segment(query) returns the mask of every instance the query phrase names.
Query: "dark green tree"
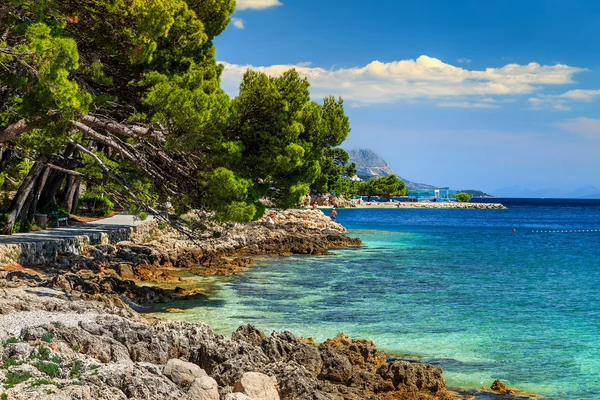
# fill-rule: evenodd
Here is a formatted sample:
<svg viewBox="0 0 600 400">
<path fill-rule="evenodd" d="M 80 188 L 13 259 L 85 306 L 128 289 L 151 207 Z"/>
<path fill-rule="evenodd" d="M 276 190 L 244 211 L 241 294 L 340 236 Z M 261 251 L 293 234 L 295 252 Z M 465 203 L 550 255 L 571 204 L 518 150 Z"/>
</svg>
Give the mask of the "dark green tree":
<svg viewBox="0 0 600 400">
<path fill-rule="evenodd" d="M 461 193 L 457 193 L 455 196 L 458 202 L 469 202 L 472 197 L 471 195 L 465 192 L 459 192 Z"/>
</svg>

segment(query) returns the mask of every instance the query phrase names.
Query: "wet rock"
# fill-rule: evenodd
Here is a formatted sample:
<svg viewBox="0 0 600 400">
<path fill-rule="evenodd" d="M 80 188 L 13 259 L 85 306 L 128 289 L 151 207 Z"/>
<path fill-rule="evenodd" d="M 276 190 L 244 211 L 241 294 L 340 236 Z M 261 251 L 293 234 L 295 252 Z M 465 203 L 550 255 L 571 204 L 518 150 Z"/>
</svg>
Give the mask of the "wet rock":
<svg viewBox="0 0 600 400">
<path fill-rule="evenodd" d="M 496 392 L 503 394 L 509 393 L 510 391 L 509 389 L 503 382 L 499 380 L 495 380 L 491 386 L 490 389 Z"/>
</svg>

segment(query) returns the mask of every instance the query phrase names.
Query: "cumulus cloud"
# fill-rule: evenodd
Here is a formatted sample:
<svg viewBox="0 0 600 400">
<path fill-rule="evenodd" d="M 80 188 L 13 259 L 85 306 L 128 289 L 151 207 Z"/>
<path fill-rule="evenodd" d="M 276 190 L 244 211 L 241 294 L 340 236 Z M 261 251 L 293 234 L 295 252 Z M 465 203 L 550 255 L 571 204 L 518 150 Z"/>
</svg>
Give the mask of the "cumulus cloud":
<svg viewBox="0 0 600 400">
<path fill-rule="evenodd" d="M 458 61 L 456 62 L 461 63 L 471 63 L 472 60 L 468 58 L 460 58 L 456 60 Z"/>
<path fill-rule="evenodd" d="M 574 102 L 589 102 L 593 101 L 600 96 L 600 89 L 596 90 L 576 89 L 575 90 L 571 90 L 559 95 L 547 95 L 541 94 L 536 97 L 529 98 L 529 101 L 533 109 L 544 109 L 548 108 L 561 111 L 571 110 L 570 104 Z"/>
<path fill-rule="evenodd" d="M 232 18 L 231 20 L 234 27 L 238 28 L 239 29 L 244 29 L 245 25 L 245 21 L 243 19 L 239 18 Z"/>
<path fill-rule="evenodd" d="M 280 6 L 283 4 L 278 0 L 237 0 L 236 5 L 236 10 L 257 9 L 264 9 L 276 6 Z"/>
<path fill-rule="evenodd" d="M 569 131 L 573 133 L 578 134 L 591 139 L 600 139 L 600 119 L 589 118 L 583 117 L 572 119 L 556 124 L 560 127 Z"/>
<path fill-rule="evenodd" d="M 550 66 L 531 62 L 527 65 L 509 64 L 499 68 L 488 68 L 481 70 L 472 70 L 445 63 L 438 59 L 424 55 L 414 60 L 404 60 L 385 63 L 378 61 L 374 61 L 367 65 L 350 68 L 336 68 L 328 69 L 306 65 L 280 65 L 262 66 L 240 65 L 223 62 L 224 68 L 222 79 L 224 88 L 231 94 L 235 94 L 245 71 L 249 68 L 277 77 L 290 68 L 294 68 L 310 81 L 312 94 L 317 98 L 332 94 L 361 105 L 392 103 L 400 101 L 428 99 L 438 101 L 455 101 L 460 98 L 460 103 L 468 96 L 481 98 L 514 96 L 530 94 L 547 86 L 573 83 L 573 75 L 586 69 L 559 64 Z"/>
</svg>

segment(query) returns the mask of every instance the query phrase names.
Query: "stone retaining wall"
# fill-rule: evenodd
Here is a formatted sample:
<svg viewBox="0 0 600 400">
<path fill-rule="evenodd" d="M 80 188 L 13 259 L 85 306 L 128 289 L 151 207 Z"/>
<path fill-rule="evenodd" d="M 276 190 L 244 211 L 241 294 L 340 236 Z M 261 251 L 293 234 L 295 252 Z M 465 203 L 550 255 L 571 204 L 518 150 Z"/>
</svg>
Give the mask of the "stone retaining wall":
<svg viewBox="0 0 600 400">
<path fill-rule="evenodd" d="M 89 234 L 76 236 L 68 238 L 40 240 L 10 244 L 0 244 L 0 266 L 15 263 L 28 266 L 43 265 L 55 262 L 58 255 L 66 253 L 81 254 L 87 245 L 108 244 L 113 244 L 122 241 L 130 241 L 143 242 L 149 238 L 156 227 L 156 222 L 152 221 L 135 227 L 108 229 L 102 232 L 90 232 Z"/>
</svg>

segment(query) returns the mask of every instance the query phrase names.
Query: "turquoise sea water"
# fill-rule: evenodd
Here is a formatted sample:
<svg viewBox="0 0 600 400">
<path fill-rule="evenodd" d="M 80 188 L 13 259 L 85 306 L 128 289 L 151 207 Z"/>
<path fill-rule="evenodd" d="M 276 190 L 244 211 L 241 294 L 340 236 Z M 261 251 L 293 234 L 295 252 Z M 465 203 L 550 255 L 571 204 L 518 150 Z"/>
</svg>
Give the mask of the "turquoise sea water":
<svg viewBox="0 0 600 400">
<path fill-rule="evenodd" d="M 442 366 L 449 386 L 471 388 L 490 385 L 494 379 L 500 379 L 512 386 L 542 394 L 551 399 L 600 399 L 600 209 L 600 202 L 511 205 L 509 210 L 339 209 L 338 220 L 364 241 L 364 248 L 337 250 L 332 255 L 315 257 L 303 256 L 265 258 L 241 276 L 224 278 L 200 278 L 210 288 L 206 301 L 169 304 L 188 311 L 171 317 L 205 321 L 222 333 L 230 333 L 243 323 L 252 323 L 265 330 L 285 330 L 322 340 L 343 331 L 351 336 L 371 339 L 393 354 L 419 356 L 423 361 Z"/>
</svg>

